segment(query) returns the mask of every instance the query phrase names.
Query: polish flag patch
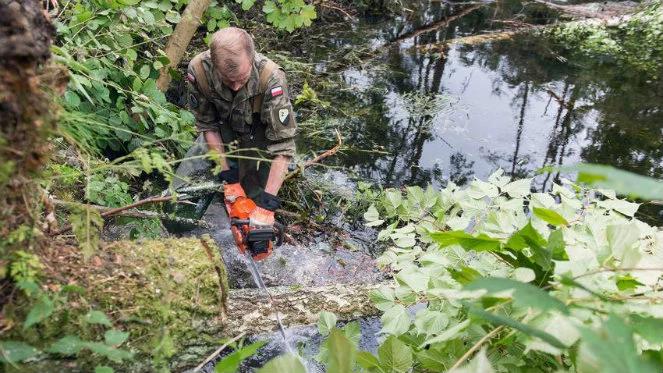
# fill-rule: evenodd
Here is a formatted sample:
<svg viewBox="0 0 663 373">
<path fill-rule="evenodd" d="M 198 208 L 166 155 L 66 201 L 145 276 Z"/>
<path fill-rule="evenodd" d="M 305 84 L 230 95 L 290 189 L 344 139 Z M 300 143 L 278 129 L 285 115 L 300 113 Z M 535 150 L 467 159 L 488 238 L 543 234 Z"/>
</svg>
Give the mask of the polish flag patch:
<svg viewBox="0 0 663 373">
<path fill-rule="evenodd" d="M 277 86 L 279 87 L 272 88 L 271 91 L 271 97 L 275 97 L 279 96 L 283 94 L 283 90 L 281 86 Z"/>
</svg>

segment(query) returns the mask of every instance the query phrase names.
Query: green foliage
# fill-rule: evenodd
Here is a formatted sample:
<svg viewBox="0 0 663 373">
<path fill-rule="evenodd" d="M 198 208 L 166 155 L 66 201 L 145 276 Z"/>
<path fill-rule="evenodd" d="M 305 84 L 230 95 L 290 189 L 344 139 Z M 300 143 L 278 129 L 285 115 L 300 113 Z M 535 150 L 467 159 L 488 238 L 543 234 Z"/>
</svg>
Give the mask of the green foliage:
<svg viewBox="0 0 663 373">
<path fill-rule="evenodd" d="M 475 180 L 463 189 L 451 183 L 442 190 L 408 187 L 403 191 L 386 189 L 363 214 L 367 225 L 383 227 L 377 238 L 388 246 L 377 262 L 393 275 L 395 288 L 379 288 L 372 296 L 373 303 L 382 311 L 382 330 L 390 344 L 380 350 L 402 353 L 402 367 L 408 371 L 444 371 L 461 363 L 460 359 L 468 348 L 491 333 L 485 356 L 477 355 L 473 363 L 459 371 L 472 371 L 478 365 L 500 372 L 520 371 L 526 367 L 538 371 L 562 370 L 597 371 L 649 371 L 650 365 L 641 355 L 646 349 L 648 356 L 660 350 L 662 324 L 656 292 L 663 269 L 663 235 L 659 228 L 652 227 L 634 217 L 638 204 L 617 198 L 614 191 L 603 189 L 599 192 L 574 185 L 554 185 L 550 193 L 530 192 L 531 179 L 511 181 L 499 171 L 485 181 Z M 391 371 L 396 363 L 385 369 L 383 357 L 359 352 L 357 362 L 368 371 Z M 625 180 L 621 193 L 630 195 L 642 188 Z M 413 316 L 407 307 L 420 305 Z M 562 356 L 561 360 L 552 359 L 553 354 Z M 610 349 L 625 345 L 619 352 Z"/>
<path fill-rule="evenodd" d="M 10 269 L 9 274 L 12 279 L 17 282 L 37 282 L 39 274 L 44 267 L 37 255 L 29 253 L 23 250 L 18 250 L 13 253 L 13 258 L 10 264 Z M 21 235 L 24 238 L 18 237 L 10 238 L 9 242 L 18 242 L 23 241 L 25 236 Z M 14 232 L 25 231 L 20 229 Z"/>
<path fill-rule="evenodd" d="M 132 203 L 132 198 L 129 192 L 129 185 L 119 179 L 119 177 L 115 174 L 110 174 L 96 173 L 91 176 L 87 185 L 85 198 L 91 203 L 111 207 L 118 207 Z"/>
<path fill-rule="evenodd" d="M 216 364 L 214 369 L 215 373 L 232 373 L 237 371 L 242 361 L 256 354 L 258 350 L 267 343 L 263 341 L 258 341 L 249 345 L 240 347 L 225 357 L 220 361 Z"/>
<path fill-rule="evenodd" d="M 312 22 L 318 16 L 314 6 L 306 3 L 302 0 L 266 0 L 262 9 L 266 16 L 267 21 L 276 27 L 291 32 L 298 28 L 310 26 Z M 243 2 L 247 2 L 247 0 L 240 0 Z"/>
<path fill-rule="evenodd" d="M 324 108 L 329 107 L 330 103 L 326 101 L 319 100 L 317 93 L 309 86 L 308 81 L 304 81 L 304 83 L 301 92 L 295 99 L 295 105 L 301 105 L 307 103 Z"/>
<path fill-rule="evenodd" d="M 560 47 L 572 53 L 579 54 L 590 57 L 599 63 L 615 63 L 630 67 L 654 77 L 663 65 L 663 9 L 660 1 L 653 1 L 643 10 L 635 14 L 631 18 L 615 27 L 608 27 L 604 23 L 590 24 L 579 22 L 566 23 L 543 32 L 558 43 Z"/>
<path fill-rule="evenodd" d="M 72 230 L 77 240 L 83 254 L 86 259 L 89 258 L 97 251 L 100 239 L 100 233 L 103 226 L 103 219 L 97 209 L 85 206 L 81 206 L 73 209 L 69 217 L 69 221 L 72 226 Z"/>
<path fill-rule="evenodd" d="M 191 114 L 168 103 L 164 95 L 156 87 L 158 72 L 168 61 L 161 48 L 179 20 L 182 3 L 176 0 L 153 1 L 131 2 L 79 2 L 67 8 L 55 22 L 60 42 L 53 49 L 57 61 L 65 65 L 70 71 L 70 84 L 62 99 L 62 103 L 66 111 L 60 117 L 60 129 L 63 134 L 92 152 L 105 151 L 126 152 L 157 141 L 172 151 L 182 151 L 193 135 L 193 118 Z"/>
<path fill-rule="evenodd" d="M 285 372 L 294 373 L 306 373 L 307 371 L 300 357 L 290 354 L 282 355 L 271 360 L 267 363 L 261 368 L 257 370 L 257 373 L 281 373 Z"/>
<path fill-rule="evenodd" d="M 39 354 L 39 350 L 23 342 L 17 341 L 0 341 L 0 362 L 5 363 L 13 364 L 19 362 L 24 361 L 35 356 Z"/>
<path fill-rule="evenodd" d="M 650 200 L 663 199 L 663 183 L 658 180 L 653 178 L 635 174 L 631 172 L 620 170 L 611 166 L 592 164 L 581 164 L 564 169 L 578 172 L 578 182 L 580 182 L 598 188 L 612 190 L 619 194 L 635 198 L 649 199 Z"/>
</svg>

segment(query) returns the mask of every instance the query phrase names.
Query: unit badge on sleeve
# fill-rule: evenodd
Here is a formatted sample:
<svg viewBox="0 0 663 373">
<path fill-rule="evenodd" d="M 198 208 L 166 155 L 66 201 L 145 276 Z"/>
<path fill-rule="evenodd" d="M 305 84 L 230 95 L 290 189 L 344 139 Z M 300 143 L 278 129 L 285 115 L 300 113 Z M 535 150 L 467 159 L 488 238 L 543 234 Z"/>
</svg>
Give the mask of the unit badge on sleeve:
<svg viewBox="0 0 663 373">
<path fill-rule="evenodd" d="M 289 109 L 285 108 L 281 109 L 278 112 L 279 122 L 280 120 L 281 124 L 285 124 L 287 119 L 289 115 Z"/>
</svg>

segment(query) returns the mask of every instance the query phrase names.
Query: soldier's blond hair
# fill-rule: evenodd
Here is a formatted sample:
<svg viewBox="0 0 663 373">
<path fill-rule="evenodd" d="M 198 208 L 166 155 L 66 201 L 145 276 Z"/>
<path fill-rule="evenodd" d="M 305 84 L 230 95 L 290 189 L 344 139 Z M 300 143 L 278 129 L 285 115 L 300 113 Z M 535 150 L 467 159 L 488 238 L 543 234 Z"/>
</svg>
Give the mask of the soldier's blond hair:
<svg viewBox="0 0 663 373">
<path fill-rule="evenodd" d="M 228 27 L 215 32 L 212 36 L 210 46 L 211 57 L 213 64 L 219 68 L 225 73 L 232 76 L 237 70 L 242 61 L 246 58 L 251 62 L 255 55 L 255 48 L 253 40 L 249 33 L 240 28 L 234 27 Z"/>
</svg>

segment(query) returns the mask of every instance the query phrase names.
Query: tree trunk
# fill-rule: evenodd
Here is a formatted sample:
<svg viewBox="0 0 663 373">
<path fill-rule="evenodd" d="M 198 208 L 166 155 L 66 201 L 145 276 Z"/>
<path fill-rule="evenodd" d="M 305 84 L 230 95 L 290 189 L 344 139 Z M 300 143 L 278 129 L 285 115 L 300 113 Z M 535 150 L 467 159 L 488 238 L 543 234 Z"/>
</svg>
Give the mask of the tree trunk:
<svg viewBox="0 0 663 373">
<path fill-rule="evenodd" d="M 103 246 L 95 257 L 86 262 L 77 248 L 59 248 L 43 258 L 47 271 L 46 287 L 52 288 L 69 284 L 76 284 L 86 289 L 85 304 L 73 298 L 67 306 L 72 319 L 89 311 L 88 304 L 112 316 L 114 327 L 128 331 L 130 335 L 127 343 L 137 354 L 134 360 L 127 362 L 117 371 L 152 371 L 155 367 L 151 366 L 155 342 L 167 335 L 172 341 L 174 353 L 167 357 L 171 371 L 178 371 L 196 366 L 218 347 L 220 339 L 233 337 L 243 333 L 254 335 L 274 332 L 277 328 L 274 310 L 278 311 L 285 327 L 316 324 L 320 311 L 334 312 L 342 321 L 375 315 L 379 312 L 371 303 L 368 294 L 379 285 L 334 285 L 308 288 L 282 287 L 268 288 L 273 301 L 258 289 L 228 290 L 227 272 L 218 247 L 210 237 L 201 238 L 164 239 L 152 241 L 115 242 Z M 50 330 L 40 335 L 40 340 L 53 340 L 63 337 L 59 334 L 66 324 L 58 325 L 58 319 L 43 329 Z M 84 371 L 88 366 L 81 365 L 75 368 Z"/>
<path fill-rule="evenodd" d="M 169 64 L 161 69 L 157 84 L 158 89 L 164 92 L 168 89 L 171 79 L 169 71 L 172 68 L 176 68 L 182 59 L 188 46 L 200 23 L 202 16 L 209 6 L 212 0 L 191 0 L 185 9 L 181 17 L 180 21 L 176 26 L 174 31 L 168 40 L 165 49 L 165 53 L 169 59 Z"/>
<path fill-rule="evenodd" d="M 55 94 L 61 94 L 66 84 L 66 74 L 54 72 L 54 68 L 46 65 L 50 57 L 50 46 L 54 31 L 38 0 L 0 0 L 0 206 L 0 279 L 5 278 L 8 250 L 19 247 L 25 250 L 35 246 L 29 235 L 21 241 L 15 239 L 17 230 L 32 232 L 34 228 L 40 229 L 39 195 L 35 181 L 49 154 L 48 134 L 52 131 L 54 123 L 50 97 L 46 92 L 55 89 Z"/>
</svg>

